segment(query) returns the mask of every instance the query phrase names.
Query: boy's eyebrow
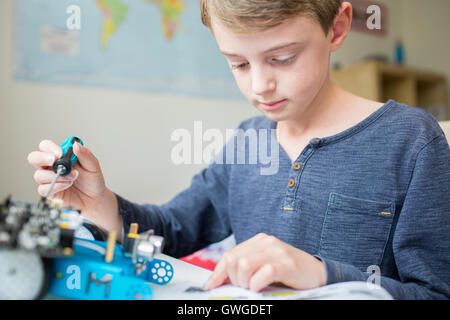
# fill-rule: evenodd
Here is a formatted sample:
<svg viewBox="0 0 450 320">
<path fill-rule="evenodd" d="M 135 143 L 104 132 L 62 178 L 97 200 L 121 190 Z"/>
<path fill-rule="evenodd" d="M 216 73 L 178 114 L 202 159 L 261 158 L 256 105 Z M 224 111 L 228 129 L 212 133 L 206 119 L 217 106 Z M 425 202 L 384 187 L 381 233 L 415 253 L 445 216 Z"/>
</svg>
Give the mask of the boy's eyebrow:
<svg viewBox="0 0 450 320">
<path fill-rule="evenodd" d="M 292 43 L 283 44 L 273 47 L 264 51 L 263 54 L 267 54 L 267 53 L 291 47 L 298 45 L 299 45 L 303 42 L 290 42 Z M 222 54 L 226 56 L 233 57 L 242 57 L 238 54 L 230 53 L 222 51 L 221 52 Z"/>
</svg>

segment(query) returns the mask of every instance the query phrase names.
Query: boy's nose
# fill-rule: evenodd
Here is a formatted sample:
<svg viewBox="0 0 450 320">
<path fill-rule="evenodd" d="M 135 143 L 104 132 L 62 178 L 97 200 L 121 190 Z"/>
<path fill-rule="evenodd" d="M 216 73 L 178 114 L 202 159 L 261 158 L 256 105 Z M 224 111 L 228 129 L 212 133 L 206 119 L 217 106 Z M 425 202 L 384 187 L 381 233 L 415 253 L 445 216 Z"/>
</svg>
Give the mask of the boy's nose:
<svg viewBox="0 0 450 320">
<path fill-rule="evenodd" d="M 274 77 L 268 71 L 260 69 L 258 70 L 257 68 L 253 68 L 252 71 L 252 89 L 254 94 L 259 95 L 264 95 L 276 89 L 276 82 Z"/>
</svg>

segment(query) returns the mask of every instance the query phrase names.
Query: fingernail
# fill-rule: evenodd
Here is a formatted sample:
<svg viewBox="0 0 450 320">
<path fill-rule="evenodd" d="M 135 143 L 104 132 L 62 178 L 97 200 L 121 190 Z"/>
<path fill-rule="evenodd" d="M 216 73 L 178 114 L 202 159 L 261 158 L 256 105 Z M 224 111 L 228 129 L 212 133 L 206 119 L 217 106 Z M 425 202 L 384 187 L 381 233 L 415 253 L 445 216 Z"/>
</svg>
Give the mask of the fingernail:
<svg viewBox="0 0 450 320">
<path fill-rule="evenodd" d="M 83 146 L 78 142 L 75 142 L 76 145 L 77 143 L 80 152 L 84 151 L 83 150 Z"/>
<path fill-rule="evenodd" d="M 211 276 L 204 285 L 203 288 L 206 290 L 212 289 L 210 288 L 213 286 L 213 282 L 214 282 Z"/>
<path fill-rule="evenodd" d="M 62 183 L 63 184 L 63 188 L 69 187 L 74 183 L 71 181 L 67 181 Z"/>
<path fill-rule="evenodd" d="M 68 176 L 69 179 L 74 180 L 78 177 L 79 172 L 76 170 L 72 170 Z"/>
<path fill-rule="evenodd" d="M 49 166 L 53 165 L 53 164 L 55 160 L 54 156 L 50 155 L 47 156 L 48 160 L 48 164 Z"/>
</svg>

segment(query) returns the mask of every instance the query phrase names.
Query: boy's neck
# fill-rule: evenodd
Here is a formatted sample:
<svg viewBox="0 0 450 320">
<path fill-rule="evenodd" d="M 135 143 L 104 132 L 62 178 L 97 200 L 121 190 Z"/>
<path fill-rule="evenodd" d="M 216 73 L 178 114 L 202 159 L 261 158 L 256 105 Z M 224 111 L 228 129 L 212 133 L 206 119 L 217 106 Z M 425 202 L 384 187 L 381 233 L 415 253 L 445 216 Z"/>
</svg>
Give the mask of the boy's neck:
<svg viewBox="0 0 450 320">
<path fill-rule="evenodd" d="M 329 118 L 329 114 L 334 113 L 336 114 L 335 110 L 337 90 L 328 77 L 321 89 L 314 99 L 304 112 L 291 119 L 279 122 L 277 128 L 290 136 L 294 136 L 303 135 L 313 130 L 317 130 L 321 127 L 326 127 L 329 125 L 325 121 Z"/>
<path fill-rule="evenodd" d="M 323 137 L 338 133 L 352 126 L 361 121 L 382 105 L 378 103 L 356 96 L 339 87 L 328 77 L 318 94 L 305 111 L 296 117 L 289 120 L 278 122 L 277 127 L 284 137 L 291 138 L 310 136 L 313 137 Z"/>
</svg>

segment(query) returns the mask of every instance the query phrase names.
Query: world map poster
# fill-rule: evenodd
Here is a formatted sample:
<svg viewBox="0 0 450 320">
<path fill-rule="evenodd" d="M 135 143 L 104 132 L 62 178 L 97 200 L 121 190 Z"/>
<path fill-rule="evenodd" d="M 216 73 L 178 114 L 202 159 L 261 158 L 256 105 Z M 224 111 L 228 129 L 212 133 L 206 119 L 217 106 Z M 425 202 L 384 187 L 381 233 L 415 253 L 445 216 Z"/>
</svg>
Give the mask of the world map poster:
<svg viewBox="0 0 450 320">
<path fill-rule="evenodd" d="M 14 76 L 16 80 L 63 84 L 108 87 L 135 90 L 223 98 L 242 99 L 234 80 L 228 64 L 220 52 L 214 38 L 206 27 L 201 23 L 199 1 L 195 0 L 17 0 L 15 6 L 15 55 Z M 73 19 L 77 20 L 74 28 L 68 28 Z"/>
</svg>

